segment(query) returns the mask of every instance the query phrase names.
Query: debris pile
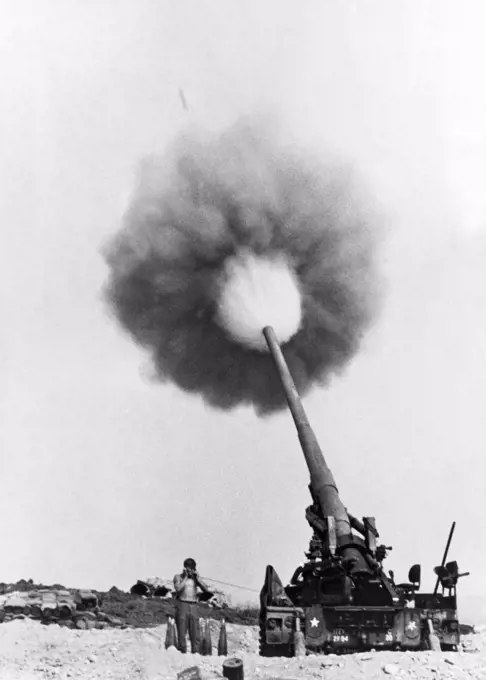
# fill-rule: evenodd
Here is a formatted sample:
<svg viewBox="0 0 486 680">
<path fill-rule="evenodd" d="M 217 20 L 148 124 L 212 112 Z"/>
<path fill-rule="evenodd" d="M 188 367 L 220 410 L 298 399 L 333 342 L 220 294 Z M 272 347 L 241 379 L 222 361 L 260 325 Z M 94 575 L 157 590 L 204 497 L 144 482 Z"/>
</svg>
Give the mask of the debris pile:
<svg viewBox="0 0 486 680">
<path fill-rule="evenodd" d="M 130 594 L 149 598 L 154 597 L 170 599 L 175 597 L 175 593 L 172 580 L 164 579 L 160 577 L 153 577 L 143 580 L 138 580 L 130 589 Z M 229 605 L 228 599 L 223 592 L 213 588 L 207 603 L 211 607 L 217 609 L 227 609 Z M 203 595 L 202 602 L 206 599 Z"/>
<path fill-rule="evenodd" d="M 148 578 L 145 580 L 139 580 L 131 587 L 130 592 L 131 594 L 148 597 L 163 597 L 165 598 L 172 597 L 173 593 L 173 586 L 171 581 L 157 577 L 153 578 Z"/>
<path fill-rule="evenodd" d="M 14 583 L 0 583 L 0 623 L 20 619 L 29 619 L 36 620 L 43 624 L 57 623 L 62 627 L 83 629 L 100 628 L 152 628 L 166 624 L 169 618 L 175 616 L 175 601 L 171 594 L 164 596 L 154 594 L 158 587 L 172 585 L 170 581 L 159 579 L 148 579 L 137 583 L 146 583 L 149 587 L 148 594 L 136 594 L 124 591 L 114 586 L 108 592 L 68 588 L 60 584 L 46 585 L 22 579 Z M 218 620 L 224 618 L 228 622 L 250 625 L 258 624 L 258 609 L 247 607 L 242 609 L 229 607 L 223 594 L 213 591 L 212 602 L 200 602 L 200 617 Z"/>
<path fill-rule="evenodd" d="M 0 596 L 0 622 L 7 622 L 17 619 L 31 618 L 45 624 L 55 623 L 61 626 L 72 628 L 85 629 L 115 627 L 123 625 L 123 621 L 102 611 L 99 605 L 98 595 L 89 590 L 82 590 L 72 591 L 62 588 L 42 588 L 38 589 L 11 591 Z"/>
</svg>

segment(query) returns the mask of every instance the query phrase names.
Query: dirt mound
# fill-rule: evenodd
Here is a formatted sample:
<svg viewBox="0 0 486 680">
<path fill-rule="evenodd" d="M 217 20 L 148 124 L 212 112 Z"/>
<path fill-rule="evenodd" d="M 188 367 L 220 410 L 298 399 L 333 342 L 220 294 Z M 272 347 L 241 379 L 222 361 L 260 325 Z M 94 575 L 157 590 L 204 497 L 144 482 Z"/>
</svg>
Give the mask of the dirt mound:
<svg viewBox="0 0 486 680">
<path fill-rule="evenodd" d="M 125 625 L 136 627 L 150 627 L 167 623 L 167 617 L 175 617 L 175 600 L 171 598 L 145 597 L 130 593 L 126 593 L 114 587 L 106 593 L 96 593 L 100 599 L 101 610 L 107 614 L 114 616 L 122 620 Z M 257 608 L 236 609 L 230 607 L 219 609 L 213 607 L 207 603 L 200 603 L 199 610 L 201 618 L 210 618 L 218 621 L 224 618 L 227 622 L 245 625 L 257 625 L 259 612 Z"/>
<path fill-rule="evenodd" d="M 0 626 L 0 680 L 31 680 L 39 678 L 54 680 L 84 679 L 89 680 L 175 680 L 177 673 L 189 667 L 198 666 L 203 680 L 221 678 L 224 658 L 215 656 L 218 626 L 214 621 L 212 626 L 213 656 L 182 654 L 173 648 L 164 650 L 166 625 L 144 630 L 134 628 L 94 630 L 73 630 L 56 625 L 44 626 L 38 622 L 26 619 L 22 621 L 17 620 Z M 486 633 L 465 636 L 460 653 L 446 652 L 374 652 L 341 656 L 310 656 L 302 659 L 264 658 L 258 656 L 258 628 L 229 624 L 227 628 L 229 656 L 236 656 L 244 662 L 244 680 L 306 679 L 328 677 L 334 680 L 385 680 L 389 675 L 405 680 L 460 679 L 481 680 L 486 676 Z"/>
<path fill-rule="evenodd" d="M 12 584 L 0 583 L 0 622 L 24 617 L 38 619 L 45 624 L 59 623 L 65 627 L 89 628 L 122 627 L 146 628 L 166 624 L 168 617 L 175 617 L 175 602 L 173 598 L 158 597 L 151 594 L 147 597 L 125 592 L 114 586 L 106 592 L 68 588 L 60 584 L 48 585 L 34 583 L 32 579 L 22 580 Z M 218 620 L 224 618 L 227 622 L 255 626 L 258 622 L 258 609 L 213 608 L 209 603 L 200 603 L 200 617 Z M 90 600 L 91 595 L 96 601 Z"/>
</svg>

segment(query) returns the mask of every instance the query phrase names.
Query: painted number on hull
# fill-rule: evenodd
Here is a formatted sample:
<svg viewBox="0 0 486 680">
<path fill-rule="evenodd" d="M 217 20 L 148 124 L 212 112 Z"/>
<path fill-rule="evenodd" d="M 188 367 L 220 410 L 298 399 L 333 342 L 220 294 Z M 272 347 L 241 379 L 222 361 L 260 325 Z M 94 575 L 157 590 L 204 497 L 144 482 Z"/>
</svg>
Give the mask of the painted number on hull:
<svg viewBox="0 0 486 680">
<path fill-rule="evenodd" d="M 334 634 L 333 637 L 333 642 L 349 642 L 349 636 L 344 634 Z"/>
</svg>

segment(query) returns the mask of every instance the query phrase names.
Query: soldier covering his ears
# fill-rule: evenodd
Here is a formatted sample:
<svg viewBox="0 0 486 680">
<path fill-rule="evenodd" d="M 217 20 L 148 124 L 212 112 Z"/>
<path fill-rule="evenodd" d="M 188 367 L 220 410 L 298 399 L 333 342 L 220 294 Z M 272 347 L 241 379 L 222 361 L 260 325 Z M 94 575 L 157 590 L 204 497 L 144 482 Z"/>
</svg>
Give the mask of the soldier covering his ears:
<svg viewBox="0 0 486 680">
<path fill-rule="evenodd" d="M 176 593 L 176 621 L 178 636 L 179 649 L 182 653 L 186 653 L 187 649 L 186 636 L 189 631 L 192 653 L 198 653 L 200 641 L 199 638 L 199 627 L 198 588 L 206 593 L 210 593 L 208 586 L 202 580 L 197 572 L 195 559 L 188 558 L 184 560 L 182 573 L 174 575 L 174 585 Z"/>
</svg>

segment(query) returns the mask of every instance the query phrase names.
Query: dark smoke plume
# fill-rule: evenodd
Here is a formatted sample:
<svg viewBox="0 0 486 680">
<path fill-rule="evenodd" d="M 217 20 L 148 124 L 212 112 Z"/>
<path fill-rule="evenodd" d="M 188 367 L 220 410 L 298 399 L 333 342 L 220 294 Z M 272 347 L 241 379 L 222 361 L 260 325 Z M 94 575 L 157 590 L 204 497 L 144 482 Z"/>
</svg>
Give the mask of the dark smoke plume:
<svg viewBox="0 0 486 680">
<path fill-rule="evenodd" d="M 235 342 L 215 320 L 223 264 L 243 248 L 259 255 L 285 254 L 298 278 L 302 300 L 302 321 L 300 329 L 282 348 L 301 395 L 305 395 L 313 384 L 325 384 L 348 363 L 359 348 L 360 342 L 376 313 L 377 289 L 374 264 L 375 246 L 375 216 L 366 205 L 351 172 L 346 169 L 317 163 L 289 151 L 264 127 L 239 123 L 217 138 L 181 137 L 163 160 L 148 160 L 142 165 L 137 189 L 120 232 L 108 245 L 105 255 L 111 274 L 104 293 L 121 326 L 151 355 L 157 380 L 170 381 L 187 392 L 201 395 L 210 406 L 227 410 L 243 404 L 252 404 L 260 416 L 285 407 L 285 400 L 270 355 Z"/>
</svg>

